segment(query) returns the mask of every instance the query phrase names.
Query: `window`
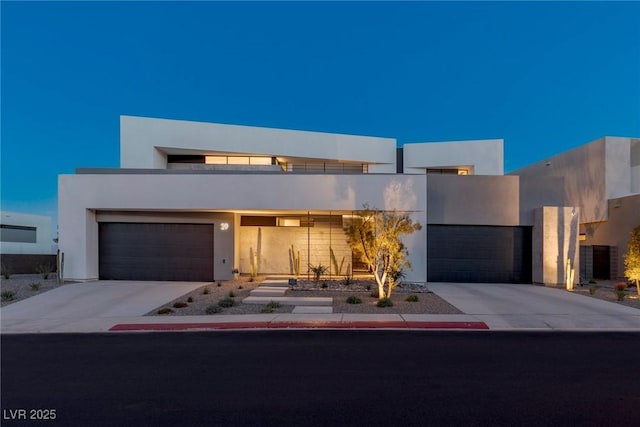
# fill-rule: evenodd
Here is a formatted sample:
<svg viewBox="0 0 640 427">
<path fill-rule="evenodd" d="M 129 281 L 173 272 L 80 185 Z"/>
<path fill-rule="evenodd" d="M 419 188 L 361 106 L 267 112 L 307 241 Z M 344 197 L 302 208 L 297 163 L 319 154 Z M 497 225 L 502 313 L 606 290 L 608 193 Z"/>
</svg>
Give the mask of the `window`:
<svg viewBox="0 0 640 427">
<path fill-rule="evenodd" d="M 20 226 L 8 225 L 2 224 L 4 225 L 0 225 L 0 241 L 5 242 L 28 243 L 36 243 L 36 227 Z"/>
</svg>

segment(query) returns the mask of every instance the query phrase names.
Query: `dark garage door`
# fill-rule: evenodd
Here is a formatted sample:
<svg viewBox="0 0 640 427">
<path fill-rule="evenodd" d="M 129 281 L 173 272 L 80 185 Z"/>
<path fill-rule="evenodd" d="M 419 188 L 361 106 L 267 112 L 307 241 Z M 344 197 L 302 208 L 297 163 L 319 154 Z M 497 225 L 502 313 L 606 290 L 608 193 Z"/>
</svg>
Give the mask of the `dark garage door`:
<svg viewBox="0 0 640 427">
<path fill-rule="evenodd" d="M 531 251 L 531 227 L 466 226 L 452 225 L 429 225 L 427 230 L 428 258 L 427 268 L 428 282 L 472 282 L 495 283 L 531 283 L 532 256 Z"/>
<path fill-rule="evenodd" d="M 156 280 L 179 281 L 213 281 L 213 224 L 125 223 L 99 223 L 99 278 L 105 280 Z"/>
</svg>

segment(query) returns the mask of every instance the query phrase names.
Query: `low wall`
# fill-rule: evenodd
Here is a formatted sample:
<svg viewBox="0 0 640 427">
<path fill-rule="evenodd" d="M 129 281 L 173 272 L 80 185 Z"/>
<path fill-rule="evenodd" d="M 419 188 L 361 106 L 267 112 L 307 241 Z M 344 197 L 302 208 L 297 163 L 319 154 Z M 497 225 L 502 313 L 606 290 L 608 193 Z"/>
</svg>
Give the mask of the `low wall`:
<svg viewBox="0 0 640 427">
<path fill-rule="evenodd" d="M 21 254 L 2 254 L 0 257 L 0 261 L 3 267 L 7 267 L 11 274 L 36 274 L 38 266 L 50 264 L 52 273 L 56 271 L 57 258 L 56 255 L 43 255 Z"/>
</svg>

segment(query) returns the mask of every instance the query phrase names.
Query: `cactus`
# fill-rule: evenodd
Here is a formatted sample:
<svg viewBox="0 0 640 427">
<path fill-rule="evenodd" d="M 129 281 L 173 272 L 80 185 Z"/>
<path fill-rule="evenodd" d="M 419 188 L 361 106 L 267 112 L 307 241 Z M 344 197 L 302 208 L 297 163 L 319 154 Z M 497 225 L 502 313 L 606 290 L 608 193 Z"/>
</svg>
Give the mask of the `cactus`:
<svg viewBox="0 0 640 427">
<path fill-rule="evenodd" d="M 296 257 L 296 253 L 293 243 L 290 250 L 291 262 L 294 274 L 297 276 L 300 274 L 300 252 L 298 251 Z"/>
<path fill-rule="evenodd" d="M 345 257 L 343 256 L 340 264 L 338 267 L 337 259 L 334 252 L 332 248 L 330 246 L 330 252 L 331 260 L 333 264 L 335 273 L 337 275 L 341 275 L 343 266 L 344 266 Z"/>
</svg>

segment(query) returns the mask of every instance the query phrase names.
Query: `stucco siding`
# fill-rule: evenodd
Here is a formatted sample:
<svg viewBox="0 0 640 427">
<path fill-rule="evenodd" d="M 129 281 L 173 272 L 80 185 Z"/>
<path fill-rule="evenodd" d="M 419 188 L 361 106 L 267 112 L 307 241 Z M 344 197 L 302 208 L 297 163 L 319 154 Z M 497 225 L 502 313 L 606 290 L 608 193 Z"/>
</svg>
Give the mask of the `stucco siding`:
<svg viewBox="0 0 640 427">
<path fill-rule="evenodd" d="M 461 166 L 471 167 L 473 175 L 503 175 L 503 140 L 496 140 L 458 141 L 449 142 L 417 143 L 403 144 L 403 155 L 404 173 L 411 174 L 424 174 L 428 168 L 456 167 Z"/>
<path fill-rule="evenodd" d="M 519 225 L 520 221 L 519 206 L 519 177 L 501 176 L 467 176 L 445 175 L 429 175 L 427 182 L 428 199 L 427 203 L 429 207 L 427 217 L 429 224 L 486 225 Z"/>
</svg>

